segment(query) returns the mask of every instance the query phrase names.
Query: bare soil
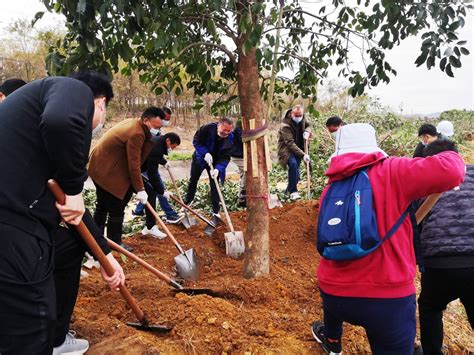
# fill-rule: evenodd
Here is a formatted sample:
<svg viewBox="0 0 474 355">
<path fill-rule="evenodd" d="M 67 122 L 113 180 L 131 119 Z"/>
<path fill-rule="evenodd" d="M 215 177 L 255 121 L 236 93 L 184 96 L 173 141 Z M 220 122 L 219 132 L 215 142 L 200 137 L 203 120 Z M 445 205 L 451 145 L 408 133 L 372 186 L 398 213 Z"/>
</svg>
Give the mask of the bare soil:
<svg viewBox="0 0 474 355">
<path fill-rule="evenodd" d="M 204 225 L 195 226 L 187 231 L 174 226 L 170 228 L 185 249 L 194 248 L 200 258 L 201 270 L 200 280 L 194 284 L 187 283 L 186 287 L 210 288 L 219 292 L 219 297 L 204 295 L 191 296 L 174 293 L 170 287 L 132 261 L 122 262 L 127 278 L 127 285 L 143 310 L 147 313 L 150 322 L 173 326 L 172 333 L 162 335 L 141 331 L 126 325 L 126 321 L 136 321 L 133 314 L 118 293 L 109 291 L 96 270 L 89 277 L 81 281 L 80 295 L 76 306 L 72 328 L 92 343 L 88 354 L 135 354 L 186 353 L 293 354 L 322 353 L 310 334 L 310 324 L 323 315 L 315 273 L 319 258 L 314 246 L 318 203 L 313 201 L 289 204 L 281 208 L 271 210 L 270 227 L 271 249 L 271 272 L 268 277 L 251 280 L 242 278 L 243 261 L 231 259 L 225 255 L 224 226 L 219 227 L 211 238 L 202 232 Z M 174 258 L 178 253 L 169 239 L 161 240 L 136 235 L 125 241 L 135 248 L 135 253 L 156 267 L 174 276 Z M 445 342 L 451 354 L 467 353 L 472 337 L 465 313 L 459 304 L 453 304 L 445 313 Z M 363 328 L 346 325 L 344 333 L 343 346 L 345 353 L 370 353 Z M 245 231 L 245 212 L 232 213 L 235 229 Z"/>
</svg>

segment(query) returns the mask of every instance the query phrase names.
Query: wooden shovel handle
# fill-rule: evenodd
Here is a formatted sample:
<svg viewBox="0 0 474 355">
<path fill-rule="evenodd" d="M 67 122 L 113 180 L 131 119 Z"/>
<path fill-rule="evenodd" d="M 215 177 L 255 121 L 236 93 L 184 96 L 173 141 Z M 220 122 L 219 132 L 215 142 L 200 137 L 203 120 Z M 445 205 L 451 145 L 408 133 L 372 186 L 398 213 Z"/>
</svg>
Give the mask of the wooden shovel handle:
<svg viewBox="0 0 474 355">
<path fill-rule="evenodd" d="M 311 191 L 310 182 L 311 184 L 310 169 L 310 164 L 309 162 L 310 161 L 306 162 L 307 188 L 307 197 L 310 198 Z M 308 155 L 309 149 L 309 138 L 305 140 L 305 144 L 304 146 L 305 150 L 305 154 Z"/>
<path fill-rule="evenodd" d="M 442 195 L 442 193 L 434 193 L 436 194 L 429 195 L 418 209 L 415 214 L 417 224 L 420 224 L 440 198 Z"/>
<path fill-rule="evenodd" d="M 118 244 L 107 238 L 106 239 L 108 244 L 111 249 L 118 251 L 139 264 L 165 282 L 177 289 L 182 289 L 182 286 L 175 281 L 167 275 L 155 268 L 151 265 L 136 255 L 130 252 Z"/>
<path fill-rule="evenodd" d="M 234 233 L 234 228 L 227 209 L 223 195 L 220 188 L 220 187 L 217 176 L 213 178 L 217 191 L 222 205 L 227 222 L 231 232 Z M 214 169 L 213 164 L 211 163 L 210 165 L 211 173 Z"/>
<path fill-rule="evenodd" d="M 155 210 L 147 200 L 146 206 L 151 214 L 152 214 L 155 220 L 165 232 L 167 235 L 172 241 L 178 250 L 181 254 L 185 254 L 184 250 L 172 234 Z"/>
<path fill-rule="evenodd" d="M 205 217 L 198 212 L 193 209 L 185 204 L 177 198 L 172 195 L 171 194 L 170 198 L 182 207 L 186 209 L 195 215 L 203 221 L 209 225 L 213 227 L 217 227 L 214 224 Z"/>
<path fill-rule="evenodd" d="M 108 276 L 114 276 L 115 270 L 98 244 L 82 220 L 79 224 L 74 226 L 77 231 L 106 272 Z M 123 297 L 132 310 L 138 320 L 144 325 L 148 325 L 148 322 L 143 311 L 139 307 L 136 301 L 124 284 L 119 286 L 120 292 Z M 65 195 L 58 183 L 51 178 L 48 182 L 48 186 L 50 190 L 59 204 L 65 204 Z"/>
</svg>

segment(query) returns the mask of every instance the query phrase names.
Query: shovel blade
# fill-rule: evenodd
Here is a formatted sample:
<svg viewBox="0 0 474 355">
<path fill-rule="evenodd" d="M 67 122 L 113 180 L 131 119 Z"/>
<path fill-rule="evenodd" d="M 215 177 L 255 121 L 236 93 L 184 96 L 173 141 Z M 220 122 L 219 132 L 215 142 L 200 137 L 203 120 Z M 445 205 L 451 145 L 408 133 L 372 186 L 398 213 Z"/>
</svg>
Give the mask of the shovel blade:
<svg viewBox="0 0 474 355">
<path fill-rule="evenodd" d="M 153 332 L 162 333 L 167 333 L 171 331 L 172 329 L 173 328 L 165 325 L 145 325 L 141 323 L 127 322 L 126 324 L 129 326 L 133 327 L 140 330 Z"/>
<path fill-rule="evenodd" d="M 184 254 L 180 254 L 175 257 L 175 261 L 177 269 L 179 276 L 186 280 L 191 280 L 195 281 L 198 280 L 199 276 L 198 258 L 196 254 L 193 249 L 187 249 Z"/>
<path fill-rule="evenodd" d="M 225 240 L 226 250 L 226 254 L 234 258 L 238 258 L 239 257 L 244 253 L 245 249 L 245 245 L 243 236 L 243 232 L 239 231 L 235 231 L 233 232 L 229 232 L 224 234 Z"/>
<path fill-rule="evenodd" d="M 215 230 L 215 227 L 212 227 L 209 225 L 208 224 L 204 230 L 204 233 L 209 236 L 212 236 Z"/>
</svg>

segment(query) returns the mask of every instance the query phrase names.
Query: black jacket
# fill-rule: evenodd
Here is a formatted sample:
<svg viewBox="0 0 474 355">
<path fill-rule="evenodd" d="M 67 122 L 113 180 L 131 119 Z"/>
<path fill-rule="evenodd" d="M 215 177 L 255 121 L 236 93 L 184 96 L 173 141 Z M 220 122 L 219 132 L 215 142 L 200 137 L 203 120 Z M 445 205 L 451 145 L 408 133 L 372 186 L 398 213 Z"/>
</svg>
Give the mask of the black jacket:
<svg viewBox="0 0 474 355">
<path fill-rule="evenodd" d="M 445 268 L 468 267 L 474 267 L 474 165 L 467 165 L 467 172 L 465 179 L 459 190 L 452 190 L 444 193 L 433 209 L 423 225 L 421 236 L 422 248 L 425 265 L 428 267 Z"/>
<path fill-rule="evenodd" d="M 419 142 L 415 149 L 413 156 L 413 158 L 420 157 L 424 157 L 423 150 L 424 152 L 425 145 L 421 142 Z"/>
<path fill-rule="evenodd" d="M 238 126 L 236 126 L 233 132 L 234 132 L 234 137 L 231 154 L 231 157 L 238 158 L 243 158 L 243 152 L 242 131 L 242 127 Z"/>
<path fill-rule="evenodd" d="M 162 195 L 164 192 L 163 184 L 160 183 L 160 179 L 158 173 L 158 165 L 166 165 L 167 161 L 164 156 L 168 154 L 168 150 L 165 137 L 164 136 L 160 136 L 154 139 L 155 142 L 151 152 L 145 162 L 141 168 L 142 173 L 147 172 L 148 180 L 157 194 Z"/>
<path fill-rule="evenodd" d="M 86 165 L 90 148 L 94 105 L 93 94 L 89 87 L 76 79 L 64 77 L 50 77 L 27 84 L 10 95 L 0 105 L 0 141 L 2 145 L 0 152 L 0 162 L 2 169 L 0 176 L 0 223 L 11 224 L 31 234 L 50 242 L 50 233 L 58 227 L 59 214 L 55 206 L 54 198 L 47 188 L 48 179 L 55 178 L 66 194 L 73 195 L 80 193 L 87 178 Z"/>
</svg>

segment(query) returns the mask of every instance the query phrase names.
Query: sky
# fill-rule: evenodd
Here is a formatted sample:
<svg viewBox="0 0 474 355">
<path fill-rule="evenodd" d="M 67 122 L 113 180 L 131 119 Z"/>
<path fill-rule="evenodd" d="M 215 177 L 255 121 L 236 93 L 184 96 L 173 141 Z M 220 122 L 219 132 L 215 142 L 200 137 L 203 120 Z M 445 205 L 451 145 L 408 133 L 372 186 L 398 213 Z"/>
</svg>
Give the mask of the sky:
<svg viewBox="0 0 474 355">
<path fill-rule="evenodd" d="M 474 110 L 474 28 L 473 13 L 467 19 L 465 27 L 462 29 L 460 37 L 468 41 L 466 46 L 472 54 L 463 58 L 462 67 L 454 72 L 455 77 L 451 78 L 438 69 L 427 70 L 425 66 L 416 67 L 414 62 L 419 54 L 420 39 L 412 38 L 402 41 L 401 45 L 386 53 L 387 59 L 398 72 L 397 76 L 391 78 L 389 85 L 381 84 L 367 93 L 373 96 L 377 96 L 382 104 L 390 107 L 399 113 L 401 108 L 404 114 L 422 113 L 427 114 L 456 108 Z M 13 21 L 20 18 L 33 18 L 36 12 L 46 10 L 39 0 L 0 0 L 0 29 L 4 28 Z M 61 24 L 61 16 L 48 13 L 38 24 L 41 27 Z M 313 5 L 318 8 L 327 1 L 314 1 L 315 6 L 308 0 L 304 7 L 309 10 Z"/>
</svg>

